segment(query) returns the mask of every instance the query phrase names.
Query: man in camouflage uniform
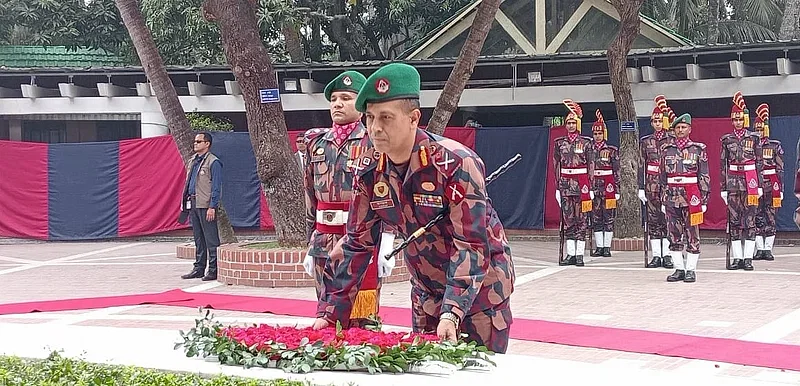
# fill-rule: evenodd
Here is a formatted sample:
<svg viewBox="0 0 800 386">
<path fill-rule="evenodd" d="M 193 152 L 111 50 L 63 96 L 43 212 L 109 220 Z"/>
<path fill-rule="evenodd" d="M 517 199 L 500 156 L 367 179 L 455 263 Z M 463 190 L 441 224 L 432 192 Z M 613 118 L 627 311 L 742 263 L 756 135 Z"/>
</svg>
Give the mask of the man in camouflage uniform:
<svg viewBox="0 0 800 386">
<path fill-rule="evenodd" d="M 558 185 L 554 195 L 560 207 L 566 242 L 567 257 L 563 261 L 559 261 L 559 265 L 569 265 L 584 266 L 583 257 L 587 227 L 587 215 L 592 209 L 592 201 L 594 197 L 594 192 L 591 188 L 593 183 L 594 151 L 591 138 L 581 136 L 581 126 L 582 110 L 579 104 L 570 100 L 565 100 L 564 103 L 569 111 L 565 119 L 565 123 L 567 130 L 567 136 L 557 138 L 554 142 L 554 149 L 553 153 L 556 179 Z"/>
<path fill-rule="evenodd" d="M 468 341 L 474 341 L 502 354 L 507 348 L 512 317 L 509 301 L 515 278 L 514 267 L 504 229 L 487 196 L 484 163 L 474 152 L 458 142 L 435 135 L 418 128 L 420 118 L 419 99 L 420 78 L 416 69 L 406 64 L 393 63 L 380 68 L 369 77 L 359 93 L 356 105 L 359 111 L 366 112 L 368 135 L 361 143 L 363 150 L 355 165 L 358 170 L 355 183 L 357 192 L 352 197 L 346 235 L 330 255 L 331 263 L 326 266 L 326 295 L 319 303 L 314 328 L 324 328 L 338 321 L 345 322 L 379 236 L 378 223 L 382 221 L 397 228 L 401 235 L 411 235 L 442 212 L 446 213 L 443 219 L 406 248 L 404 257 L 410 273 L 412 286 L 412 325 L 415 332 L 436 333 L 443 340 L 456 341 L 459 329 L 468 335 Z"/>
<path fill-rule="evenodd" d="M 676 119 L 672 125 L 676 136 L 675 140 L 662 146 L 660 169 L 662 212 L 666 214 L 667 230 L 675 272 L 666 278 L 668 282 L 684 281 L 689 282 L 696 282 L 696 268 L 700 253 L 699 226 L 703 221 L 703 215 L 706 211 L 710 190 L 710 181 L 706 144 L 692 141 L 689 137 L 691 130 L 691 115 L 685 114 Z M 684 262 L 682 238 L 686 236 L 686 258 Z"/>
<path fill-rule="evenodd" d="M 769 120 L 769 107 L 765 102 L 757 107 L 754 128 L 761 138 L 761 152 L 756 155 L 762 161 L 763 173 L 763 187 L 764 194 L 760 199 L 758 211 L 756 218 L 756 253 L 753 260 L 774 260 L 772 253 L 776 232 L 776 210 L 781 207 L 783 196 L 783 179 L 784 165 L 783 158 L 784 152 L 780 141 L 770 139 Z"/>
<path fill-rule="evenodd" d="M 614 222 L 616 215 L 617 202 L 620 198 L 619 189 L 620 178 L 619 173 L 619 148 L 607 144 L 607 128 L 599 108 L 596 112 L 596 120 L 592 127 L 594 142 L 593 146 L 595 154 L 593 172 L 594 179 L 593 184 L 594 197 L 593 201 L 592 220 L 596 250 L 590 255 L 611 257 L 610 249 L 613 236 Z"/>
<path fill-rule="evenodd" d="M 656 106 L 651 114 L 651 125 L 655 133 L 640 138 L 640 156 L 638 172 L 638 197 L 645 206 L 646 212 L 647 229 L 652 255 L 651 261 L 647 264 L 647 268 L 654 268 L 663 267 L 671 270 L 674 266 L 669 251 L 669 240 L 667 236 L 667 226 L 665 216 L 661 209 L 660 168 L 662 146 L 674 140 L 674 136 L 667 132 L 670 122 L 675 120 L 675 114 L 667 104 L 663 95 L 659 95 L 655 99 Z"/>
<path fill-rule="evenodd" d="M 355 71 L 348 71 L 341 74 L 327 85 L 324 92 L 330 104 L 330 111 L 333 124 L 331 128 L 310 130 L 304 134 L 307 152 L 304 176 L 307 232 L 309 239 L 309 250 L 303 264 L 307 273 L 316 279 L 316 289 L 318 300 L 324 295 L 324 272 L 329 253 L 344 234 L 349 205 L 354 189 L 353 182 L 354 162 L 360 154 L 359 142 L 366 136 L 366 130 L 361 121 L 362 114 L 355 109 L 356 94 L 364 82 L 366 77 Z M 370 323 L 368 318 L 378 313 L 380 286 L 379 271 L 383 271 L 381 276 L 388 276 L 386 270 L 391 271 L 394 261 L 374 259 L 370 265 L 350 316 L 351 324 L 362 326 Z M 386 255 L 391 250 L 394 234 L 384 232 L 380 248 Z"/>
<path fill-rule="evenodd" d="M 733 260 L 730 269 L 753 270 L 752 260 L 755 250 L 755 239 L 756 235 L 755 220 L 760 197 L 763 193 L 762 184 L 762 161 L 757 156 L 761 151 L 761 141 L 757 134 L 749 131 L 749 114 L 741 92 L 737 92 L 734 96 L 731 117 L 734 129 L 732 133 L 725 134 L 721 138 L 721 175 L 720 180 L 721 196 L 728 210 L 728 224 L 731 241 L 731 253 Z M 741 243 L 744 239 L 744 249 Z"/>
</svg>

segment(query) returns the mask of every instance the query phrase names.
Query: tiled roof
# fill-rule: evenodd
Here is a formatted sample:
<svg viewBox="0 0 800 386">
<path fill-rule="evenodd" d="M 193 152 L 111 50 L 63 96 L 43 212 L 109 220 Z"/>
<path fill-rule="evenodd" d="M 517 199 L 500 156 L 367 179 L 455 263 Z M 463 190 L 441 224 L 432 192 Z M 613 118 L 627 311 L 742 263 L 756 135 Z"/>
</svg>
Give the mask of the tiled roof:
<svg viewBox="0 0 800 386">
<path fill-rule="evenodd" d="M 119 57 L 115 55 L 102 50 L 85 49 L 69 50 L 64 46 L 0 46 L 0 68 L 30 68 L 53 67 L 72 67 L 70 68 L 116 66 L 129 64 Z"/>
</svg>

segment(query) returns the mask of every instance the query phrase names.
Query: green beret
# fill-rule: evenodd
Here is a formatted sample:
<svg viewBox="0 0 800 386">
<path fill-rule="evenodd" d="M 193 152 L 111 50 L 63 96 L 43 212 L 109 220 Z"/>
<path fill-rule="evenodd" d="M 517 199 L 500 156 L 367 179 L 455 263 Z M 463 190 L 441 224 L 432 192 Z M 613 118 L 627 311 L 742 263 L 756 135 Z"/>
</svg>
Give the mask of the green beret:
<svg viewBox="0 0 800 386">
<path fill-rule="evenodd" d="M 332 93 L 336 91 L 348 91 L 358 93 L 362 86 L 363 86 L 366 79 L 361 73 L 352 70 L 344 72 L 326 85 L 324 92 L 325 96 L 328 101 L 330 101 Z"/>
<path fill-rule="evenodd" d="M 681 123 L 685 123 L 689 125 L 691 125 L 691 121 L 692 119 L 690 113 L 686 113 L 676 118 L 676 120 L 672 123 L 671 127 L 673 128 L 677 126 L 677 124 Z"/>
<path fill-rule="evenodd" d="M 420 76 L 417 70 L 412 66 L 402 63 L 391 63 L 380 68 L 367 79 L 360 91 L 356 100 L 356 109 L 361 112 L 366 112 L 366 103 L 374 103 L 400 99 L 418 99 L 420 92 Z"/>
</svg>

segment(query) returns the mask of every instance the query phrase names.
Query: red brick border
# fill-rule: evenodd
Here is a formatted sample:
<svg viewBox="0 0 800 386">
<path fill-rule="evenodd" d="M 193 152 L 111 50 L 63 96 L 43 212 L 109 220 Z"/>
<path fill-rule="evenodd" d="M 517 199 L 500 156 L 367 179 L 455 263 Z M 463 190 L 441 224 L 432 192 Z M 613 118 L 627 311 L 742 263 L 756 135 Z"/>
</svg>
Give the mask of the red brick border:
<svg viewBox="0 0 800 386">
<path fill-rule="evenodd" d="M 299 249 L 275 249 L 265 250 L 244 247 L 249 243 L 225 244 L 218 249 L 218 281 L 230 285 L 239 285 L 255 287 L 314 287 L 314 280 L 305 273 L 302 264 L 306 251 Z M 409 280 L 409 274 L 403 258 L 398 256 L 391 276 L 383 279 L 383 283 L 389 283 L 400 282 Z M 194 245 L 186 244 L 177 246 L 177 258 L 194 260 L 195 252 Z"/>
<path fill-rule="evenodd" d="M 643 239 L 612 239 L 611 251 L 642 251 L 644 247 L 644 243 Z"/>
</svg>

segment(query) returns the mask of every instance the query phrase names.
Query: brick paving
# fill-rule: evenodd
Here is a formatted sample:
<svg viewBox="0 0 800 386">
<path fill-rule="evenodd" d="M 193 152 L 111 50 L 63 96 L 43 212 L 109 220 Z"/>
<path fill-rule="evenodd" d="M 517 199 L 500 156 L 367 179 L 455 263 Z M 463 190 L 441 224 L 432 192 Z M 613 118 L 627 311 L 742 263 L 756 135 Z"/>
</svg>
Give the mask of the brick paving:
<svg viewBox="0 0 800 386">
<path fill-rule="evenodd" d="M 783 325 L 769 331 L 769 340 L 777 343 L 800 344 L 800 299 L 795 294 L 800 285 L 800 247 L 780 246 L 775 248 L 776 262 L 756 261 L 754 272 L 724 271 L 724 246 L 703 243 L 697 283 L 668 283 L 664 280 L 671 271 L 664 269 L 644 269 L 642 252 L 615 252 L 611 258 L 587 258 L 587 267 L 557 267 L 558 244 L 552 242 L 516 241 L 512 243 L 518 282 L 511 302 L 516 317 L 604 326 L 674 332 L 716 337 L 739 338 L 764 331 L 764 325 L 783 319 Z M 191 269 L 192 261 L 175 258 L 176 242 L 34 243 L 0 244 L 0 303 L 159 292 L 177 288 L 186 289 L 208 283 L 197 280 L 183 280 L 179 277 Z M 104 313 L 96 310 L 80 310 L 42 314 L 0 316 L 0 322 L 25 324 L 68 323 L 83 326 L 130 327 L 171 330 L 191 328 L 199 311 L 191 308 L 146 305 Z M 686 359 L 512 340 L 508 353 L 613 366 L 676 370 L 691 367 L 714 367 L 713 363 Z M 205 292 L 315 300 L 313 288 L 255 288 L 219 284 Z M 776 370 L 722 364 L 716 371 L 720 376 L 755 378 L 776 376 L 791 377 L 793 382 L 800 382 L 800 373 L 776 374 Z M 407 282 L 384 284 L 381 305 L 408 307 L 410 286 Z M 248 320 L 272 320 L 276 316 L 214 310 L 216 317 Z M 283 318 L 288 323 L 309 321 L 301 318 Z"/>
</svg>

